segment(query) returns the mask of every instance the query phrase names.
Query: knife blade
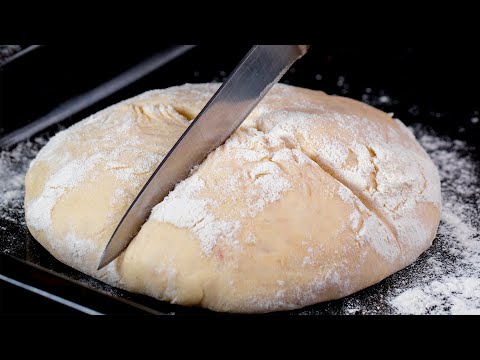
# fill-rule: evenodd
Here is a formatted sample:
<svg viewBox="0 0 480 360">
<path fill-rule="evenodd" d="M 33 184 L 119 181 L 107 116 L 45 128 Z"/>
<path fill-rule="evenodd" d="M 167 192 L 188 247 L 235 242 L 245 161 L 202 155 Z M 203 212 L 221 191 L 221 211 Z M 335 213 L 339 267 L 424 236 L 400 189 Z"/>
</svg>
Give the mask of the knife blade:
<svg viewBox="0 0 480 360">
<path fill-rule="evenodd" d="M 308 51 L 309 45 L 255 45 L 251 49 L 198 115 L 192 122 L 153 173 L 125 213 L 105 248 L 98 266 L 98 270 L 106 266 L 123 252 L 138 233 L 150 214 L 152 208 L 163 200 L 178 183 L 186 178 L 193 167 L 201 163 L 212 151 L 225 142 L 228 138 L 241 124 L 274 84 L 278 82 L 291 65 Z"/>
</svg>

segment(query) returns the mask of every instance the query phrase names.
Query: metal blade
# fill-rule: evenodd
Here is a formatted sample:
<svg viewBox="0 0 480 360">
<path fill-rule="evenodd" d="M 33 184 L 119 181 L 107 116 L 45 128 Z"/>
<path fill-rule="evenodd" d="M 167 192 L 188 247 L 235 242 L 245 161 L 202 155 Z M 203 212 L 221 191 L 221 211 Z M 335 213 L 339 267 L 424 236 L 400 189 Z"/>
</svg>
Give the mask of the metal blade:
<svg viewBox="0 0 480 360">
<path fill-rule="evenodd" d="M 119 256 L 137 234 L 147 219 L 153 207 L 162 201 L 174 187 L 178 183 L 187 177 L 191 169 L 202 162 L 209 153 L 225 142 L 228 138 L 241 124 L 259 102 L 271 88 L 277 82 L 296 60 L 303 56 L 309 48 L 305 45 L 257 45 L 252 48 L 195 119 L 190 125 L 160 164 L 146 183 L 123 217 L 106 247 L 102 256 L 98 269 L 102 268 Z"/>
</svg>

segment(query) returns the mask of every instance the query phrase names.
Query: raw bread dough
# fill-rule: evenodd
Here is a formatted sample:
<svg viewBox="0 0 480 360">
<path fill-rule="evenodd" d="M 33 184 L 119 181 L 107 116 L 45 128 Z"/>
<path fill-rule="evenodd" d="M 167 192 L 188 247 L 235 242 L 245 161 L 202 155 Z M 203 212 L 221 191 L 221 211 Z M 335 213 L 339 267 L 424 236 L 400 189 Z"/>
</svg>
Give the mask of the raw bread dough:
<svg viewBox="0 0 480 360">
<path fill-rule="evenodd" d="M 293 309 L 346 296 L 374 284 L 410 264 L 432 244 L 439 223 L 441 207 L 440 180 L 435 166 L 409 130 L 398 120 L 363 103 L 306 89 L 278 84 L 268 94 L 237 131 L 154 208 L 149 219 L 124 253 L 106 268 L 96 271 L 100 256 L 113 231 L 132 200 L 166 153 L 218 88 L 220 84 L 187 84 L 182 86 L 148 92 L 105 109 L 59 133 L 38 153 L 27 174 L 25 205 L 27 225 L 34 237 L 60 261 L 115 286 L 182 305 L 198 305 L 218 311 L 253 313 Z"/>
</svg>

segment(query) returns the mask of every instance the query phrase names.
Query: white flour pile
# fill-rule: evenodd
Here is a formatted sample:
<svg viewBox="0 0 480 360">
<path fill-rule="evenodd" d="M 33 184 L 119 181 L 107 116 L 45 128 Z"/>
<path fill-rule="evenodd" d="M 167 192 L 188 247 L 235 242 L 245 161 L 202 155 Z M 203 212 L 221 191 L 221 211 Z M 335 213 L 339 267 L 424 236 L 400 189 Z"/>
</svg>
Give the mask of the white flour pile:
<svg viewBox="0 0 480 360">
<path fill-rule="evenodd" d="M 464 142 L 439 136 L 417 124 L 413 129 L 418 139 L 430 155 L 438 168 L 442 179 L 443 215 L 437 238 L 432 246 L 416 263 L 379 284 L 365 291 L 342 300 L 328 304 L 317 305 L 310 310 L 302 310 L 295 313 L 306 314 L 323 314 L 327 313 L 346 314 L 465 314 L 480 313 L 480 189 L 479 170 L 472 157 L 472 152 Z M 20 144 L 12 150 L 0 152 L 0 251 L 13 254 L 21 254 L 25 239 L 18 239 L 17 231 L 25 228 L 23 211 L 24 177 L 30 162 L 39 150 L 47 141 L 41 137 Z M 81 281 L 92 287 L 90 278 L 86 276 Z"/>
<path fill-rule="evenodd" d="M 12 56 L 16 53 L 22 50 L 22 47 L 19 45 L 0 45 L 0 64 L 1 64 L 6 61 Z"/>
<path fill-rule="evenodd" d="M 0 220 L 15 222 L 24 225 L 25 223 L 23 215 L 24 179 L 30 162 L 36 155 L 41 147 L 48 142 L 44 137 L 39 137 L 31 141 L 22 142 L 10 151 L 0 151 Z M 0 224 L 0 230 L 6 230 L 5 226 Z"/>
<path fill-rule="evenodd" d="M 469 154 L 469 149 L 464 142 L 447 138 L 440 138 L 424 130 L 419 126 L 415 126 L 414 130 L 420 142 L 429 153 L 439 170 L 442 181 L 442 187 L 443 207 L 442 218 L 436 242 L 432 248 L 423 259 L 427 264 L 413 281 L 406 286 L 395 290 L 393 295 L 386 300 L 398 313 L 411 314 L 480 314 L 480 190 L 479 169 Z"/>
</svg>

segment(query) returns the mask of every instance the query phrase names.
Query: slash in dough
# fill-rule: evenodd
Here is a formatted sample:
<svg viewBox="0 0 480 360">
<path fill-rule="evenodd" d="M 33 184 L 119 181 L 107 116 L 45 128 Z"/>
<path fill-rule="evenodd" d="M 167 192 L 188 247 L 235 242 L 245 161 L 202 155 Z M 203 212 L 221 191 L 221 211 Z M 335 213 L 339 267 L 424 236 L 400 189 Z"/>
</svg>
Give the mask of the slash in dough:
<svg viewBox="0 0 480 360">
<path fill-rule="evenodd" d="M 360 102 L 311 90 L 279 84 L 275 85 L 237 131 L 154 208 L 148 220 L 123 254 L 101 271 L 96 271 L 102 251 L 128 206 L 164 156 L 218 88 L 220 84 L 187 84 L 177 87 L 150 91 L 107 108 L 55 135 L 37 155 L 26 176 L 25 208 L 27 225 L 34 237 L 60 261 L 109 284 L 174 303 L 226 312 L 257 313 L 294 309 L 346 296 L 376 283 L 415 261 L 431 244 L 436 234 L 441 212 L 440 179 L 434 164 L 404 124 L 383 112 Z"/>
</svg>

